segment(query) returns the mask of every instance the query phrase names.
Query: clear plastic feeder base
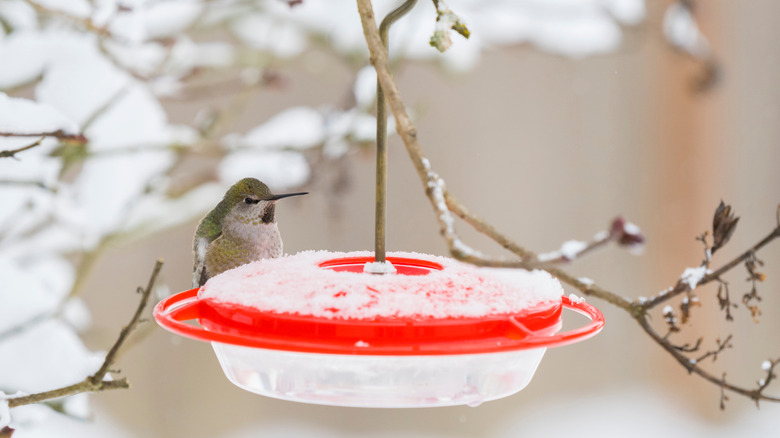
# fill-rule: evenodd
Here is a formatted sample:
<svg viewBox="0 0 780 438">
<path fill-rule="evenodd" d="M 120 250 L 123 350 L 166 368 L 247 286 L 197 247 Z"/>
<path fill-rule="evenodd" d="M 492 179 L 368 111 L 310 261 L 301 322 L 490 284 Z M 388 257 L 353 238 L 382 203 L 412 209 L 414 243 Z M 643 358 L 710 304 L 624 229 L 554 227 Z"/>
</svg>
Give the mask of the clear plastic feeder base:
<svg viewBox="0 0 780 438">
<path fill-rule="evenodd" d="M 386 408 L 408 408 L 465 405 L 475 406 L 484 402 L 512 395 L 528 385 L 547 348 L 540 348 L 494 353 L 433 356 L 364 356 L 294 352 L 253 348 L 214 342 L 212 344 L 224 372 L 230 381 L 243 389 L 266 396 L 290 401 L 338 406 Z"/>
</svg>

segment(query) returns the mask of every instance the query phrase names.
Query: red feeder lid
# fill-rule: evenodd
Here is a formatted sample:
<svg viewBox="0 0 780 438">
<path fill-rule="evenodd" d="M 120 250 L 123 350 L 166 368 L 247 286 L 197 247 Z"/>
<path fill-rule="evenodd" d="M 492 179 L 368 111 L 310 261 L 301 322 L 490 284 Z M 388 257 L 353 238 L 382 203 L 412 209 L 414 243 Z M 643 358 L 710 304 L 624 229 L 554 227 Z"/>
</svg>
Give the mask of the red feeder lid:
<svg viewBox="0 0 780 438">
<path fill-rule="evenodd" d="M 199 340 L 266 349 L 337 354 L 380 355 L 439 355 L 484 353 L 557 346 L 584 340 L 600 331 L 604 323 L 603 315 L 598 309 L 581 301 L 576 303 L 563 295 L 561 302 L 545 303 L 515 314 L 449 318 L 380 317 L 369 319 L 344 319 L 262 311 L 246 306 L 236 305 L 198 297 L 198 288 L 172 295 L 155 306 L 154 315 L 159 324 L 172 332 Z M 432 261 L 399 257 L 387 257 L 395 267 L 398 275 L 425 275 L 435 270 L 443 270 L 442 266 Z M 350 257 L 329 260 L 319 263 L 319 267 L 336 271 L 362 272 L 365 263 L 374 261 L 372 257 Z M 571 309 L 590 317 L 591 322 L 583 327 L 563 333 L 554 333 L 560 328 L 562 306 Z M 186 320 L 197 320 L 199 325 L 185 324 Z"/>
</svg>

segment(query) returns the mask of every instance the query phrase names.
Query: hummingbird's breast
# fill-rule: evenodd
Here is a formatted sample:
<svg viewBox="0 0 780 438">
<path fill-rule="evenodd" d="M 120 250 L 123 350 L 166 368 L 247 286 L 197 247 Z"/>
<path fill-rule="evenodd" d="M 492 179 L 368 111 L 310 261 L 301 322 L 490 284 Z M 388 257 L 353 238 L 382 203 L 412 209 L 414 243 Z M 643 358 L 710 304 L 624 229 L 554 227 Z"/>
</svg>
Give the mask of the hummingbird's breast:
<svg viewBox="0 0 780 438">
<path fill-rule="evenodd" d="M 208 245 L 205 260 L 206 270 L 210 277 L 225 271 L 260 259 L 281 257 L 283 249 L 283 243 L 276 223 L 261 223 L 249 221 L 251 222 L 239 222 L 227 228 L 223 228 L 223 234 Z"/>
</svg>

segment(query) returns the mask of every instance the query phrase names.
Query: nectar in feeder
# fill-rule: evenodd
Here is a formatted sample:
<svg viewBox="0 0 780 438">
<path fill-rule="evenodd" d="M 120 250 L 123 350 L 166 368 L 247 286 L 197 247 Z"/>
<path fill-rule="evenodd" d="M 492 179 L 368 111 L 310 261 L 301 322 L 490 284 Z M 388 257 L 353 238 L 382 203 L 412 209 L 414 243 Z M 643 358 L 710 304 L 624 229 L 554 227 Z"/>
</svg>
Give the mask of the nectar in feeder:
<svg viewBox="0 0 780 438">
<path fill-rule="evenodd" d="M 343 253 L 305 252 L 292 256 L 257 261 L 215 276 L 200 289 L 181 293 L 159 303 L 154 315 L 163 326 L 176 333 L 211 342 L 227 377 L 239 387 L 262 395 L 294 401 L 342 406 L 379 407 L 419 407 L 476 404 L 513 394 L 528 385 L 547 347 L 575 342 L 596 334 L 604 324 L 600 311 L 583 302 L 574 303 L 562 294 L 560 283 L 543 271 L 484 270 L 449 259 L 414 253 L 391 253 L 386 259 L 398 270 L 396 274 L 374 275 L 364 272 L 366 264 L 375 262 L 370 252 Z M 562 306 L 588 315 L 593 322 L 580 329 L 559 334 Z M 197 318 L 199 327 L 182 323 Z"/>
</svg>

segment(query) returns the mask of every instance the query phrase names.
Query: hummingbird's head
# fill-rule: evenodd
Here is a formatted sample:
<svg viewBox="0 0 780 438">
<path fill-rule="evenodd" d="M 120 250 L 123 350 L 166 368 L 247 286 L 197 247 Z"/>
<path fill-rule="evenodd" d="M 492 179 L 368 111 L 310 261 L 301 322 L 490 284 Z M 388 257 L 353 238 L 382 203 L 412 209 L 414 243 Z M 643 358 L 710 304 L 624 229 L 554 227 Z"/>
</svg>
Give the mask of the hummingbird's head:
<svg viewBox="0 0 780 438">
<path fill-rule="evenodd" d="M 232 186 L 225 195 L 225 199 L 231 207 L 230 215 L 243 222 L 260 223 L 271 223 L 275 222 L 275 203 L 282 198 L 307 194 L 307 192 L 300 192 L 274 195 L 270 190 L 266 184 L 254 178 L 244 178 Z"/>
</svg>

